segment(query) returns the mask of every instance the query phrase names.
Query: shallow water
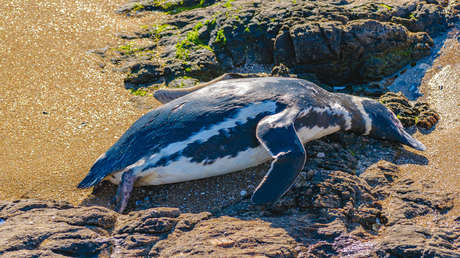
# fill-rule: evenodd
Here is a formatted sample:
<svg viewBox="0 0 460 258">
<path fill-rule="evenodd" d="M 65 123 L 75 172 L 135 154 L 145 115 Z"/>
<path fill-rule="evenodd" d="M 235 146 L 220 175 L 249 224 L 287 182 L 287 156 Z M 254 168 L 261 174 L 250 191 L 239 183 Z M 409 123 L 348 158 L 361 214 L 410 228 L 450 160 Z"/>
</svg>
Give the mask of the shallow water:
<svg viewBox="0 0 460 258">
<path fill-rule="evenodd" d="M 460 115 L 460 65 L 460 25 L 450 30 L 444 38 L 439 47 L 439 51 L 433 53 L 432 57 L 423 60 L 418 63 L 429 65 L 421 75 L 416 71 L 411 75 L 420 76 L 418 86 L 422 95 L 420 99 L 429 103 L 433 109 L 440 113 L 441 119 L 437 125 L 435 130 L 428 134 L 418 133 L 417 138 L 423 142 L 427 147 L 427 151 L 419 153 L 428 158 L 429 162 L 427 166 L 407 165 L 402 167 L 407 177 L 415 179 L 417 183 L 422 185 L 428 191 L 448 193 L 452 193 L 454 205 L 454 208 L 448 213 L 448 217 L 455 218 L 460 215 Z M 420 222 L 428 225 L 437 218 L 429 216 L 419 218 Z M 409 69 L 406 73 L 410 76 L 413 70 Z M 425 60 L 430 60 L 430 62 L 422 62 Z M 417 70 L 417 66 L 413 68 Z"/>
<path fill-rule="evenodd" d="M 24 197 L 66 200 L 76 204 L 86 196 L 85 191 L 78 190 L 74 187 L 87 172 L 93 161 L 111 145 L 144 110 L 137 109 L 131 100 L 132 96 L 122 86 L 122 75 L 111 71 L 110 67 L 106 67 L 103 74 L 96 55 L 88 53 L 89 49 L 101 48 L 108 45 L 116 46 L 120 41 L 115 34 L 135 28 L 150 20 L 146 19 L 131 19 L 117 15 L 113 12 L 124 0 L 109 1 L 105 0 L 56 0 L 40 1 L 18 0 L 0 0 L 0 79 L 2 83 L 0 90 L 0 115 L 3 119 L 0 128 L 0 199 L 13 199 Z"/>
</svg>

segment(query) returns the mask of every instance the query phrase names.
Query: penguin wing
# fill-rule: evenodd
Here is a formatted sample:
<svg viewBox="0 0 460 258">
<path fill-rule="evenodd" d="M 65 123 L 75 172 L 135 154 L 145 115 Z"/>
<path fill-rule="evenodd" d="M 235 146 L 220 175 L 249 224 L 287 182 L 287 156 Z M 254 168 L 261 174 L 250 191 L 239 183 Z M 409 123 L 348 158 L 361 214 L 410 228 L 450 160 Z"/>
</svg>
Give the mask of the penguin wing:
<svg viewBox="0 0 460 258">
<path fill-rule="evenodd" d="M 294 120 L 298 111 L 292 108 L 288 108 L 282 112 L 264 118 L 258 123 L 256 133 L 257 138 L 263 147 L 268 150 L 274 159 L 268 172 L 256 189 L 252 197 L 252 201 L 257 204 L 266 204 L 275 202 L 285 193 L 290 189 L 295 179 L 302 169 L 306 160 L 306 154 L 303 145 L 296 132 L 294 125 Z"/>
<path fill-rule="evenodd" d="M 155 91 L 153 95 L 156 100 L 163 104 L 165 104 L 183 96 L 187 95 L 202 88 L 206 87 L 220 81 L 225 80 L 238 78 L 242 78 L 246 77 L 242 74 L 232 73 L 226 73 L 208 82 L 202 83 L 196 86 L 188 88 L 180 89 L 160 89 L 156 91 Z"/>
<path fill-rule="evenodd" d="M 191 89 L 185 88 L 187 89 L 175 90 L 161 89 L 154 92 L 154 98 L 162 104 L 165 104 L 175 99 L 179 98 L 188 94 L 194 91 L 195 90 Z"/>
</svg>

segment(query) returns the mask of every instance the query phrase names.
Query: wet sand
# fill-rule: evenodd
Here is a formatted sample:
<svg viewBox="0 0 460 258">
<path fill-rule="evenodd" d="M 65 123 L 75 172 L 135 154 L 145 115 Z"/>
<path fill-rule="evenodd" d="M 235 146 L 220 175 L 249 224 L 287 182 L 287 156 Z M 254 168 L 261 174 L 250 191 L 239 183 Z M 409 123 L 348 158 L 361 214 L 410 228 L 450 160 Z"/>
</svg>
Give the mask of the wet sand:
<svg viewBox="0 0 460 258">
<path fill-rule="evenodd" d="M 96 158 L 108 148 L 145 110 L 137 108 L 132 96 L 123 87 L 122 75 L 111 71 L 110 67 L 106 67 L 103 74 L 96 55 L 88 53 L 88 50 L 108 46 L 115 46 L 121 42 L 116 33 L 128 31 L 159 18 L 153 16 L 135 19 L 115 15 L 114 10 L 126 0 L 83 0 L 11 1 L 1 0 L 0 17 L 0 79 L 2 83 L 0 91 L 0 116 L 2 120 L 0 126 L 0 199 L 33 198 L 63 200 L 77 204 L 86 197 L 89 191 L 79 190 L 75 187 L 84 176 Z"/>
<path fill-rule="evenodd" d="M 418 223 L 429 225 L 440 218 L 451 223 L 460 215 L 460 95 L 460 54 L 460 40 L 460 24 L 456 28 L 452 28 L 446 36 L 440 36 L 437 40 L 441 39 L 439 43 L 439 51 L 435 51 L 431 56 L 418 61 L 416 67 L 409 68 L 401 78 L 409 83 L 420 80 L 420 91 L 423 95 L 419 100 L 428 102 L 432 108 L 440 114 L 441 118 L 434 130 L 427 132 L 417 132 L 415 135 L 417 139 L 424 143 L 427 148 L 425 152 L 410 150 L 426 157 L 428 161 L 428 165 L 418 165 L 412 164 L 399 166 L 404 176 L 399 180 L 411 179 L 428 193 L 452 193 L 454 207 L 444 216 L 438 216 L 428 215 L 417 218 Z M 421 74 L 415 70 L 427 70 Z"/>
<path fill-rule="evenodd" d="M 408 165 L 402 167 L 402 171 L 406 173 L 406 177 L 414 178 L 417 183 L 425 184 L 424 187 L 429 191 L 449 192 L 453 194 L 454 207 L 449 212 L 446 216 L 454 219 L 460 216 L 460 87 L 460 45 L 460 24 L 457 27 L 451 30 L 444 41 L 438 56 L 428 70 L 423 78 L 421 85 L 421 92 L 424 94 L 421 99 L 428 102 L 441 116 L 440 122 L 436 125 L 436 129 L 427 135 L 420 134 L 417 138 L 423 142 L 427 147 L 427 152 L 420 153 L 428 158 L 429 162 L 427 166 Z M 429 222 L 436 219 L 429 216 L 425 219 Z M 423 220 L 422 216 L 419 220 Z"/>
</svg>

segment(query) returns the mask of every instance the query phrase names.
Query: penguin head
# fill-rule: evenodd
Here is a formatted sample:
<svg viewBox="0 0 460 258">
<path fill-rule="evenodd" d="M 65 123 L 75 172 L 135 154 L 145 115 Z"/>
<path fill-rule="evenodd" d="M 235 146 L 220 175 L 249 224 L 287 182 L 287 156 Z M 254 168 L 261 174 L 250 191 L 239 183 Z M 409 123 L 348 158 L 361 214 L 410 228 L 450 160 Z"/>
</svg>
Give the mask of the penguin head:
<svg viewBox="0 0 460 258">
<path fill-rule="evenodd" d="M 369 135 L 374 138 L 387 140 L 404 144 L 418 150 L 424 151 L 426 148 L 423 144 L 414 138 L 408 133 L 405 130 L 403 126 L 394 113 L 382 104 L 376 101 L 369 99 L 363 99 L 362 103 L 364 110 L 371 121 L 371 129 Z"/>
</svg>

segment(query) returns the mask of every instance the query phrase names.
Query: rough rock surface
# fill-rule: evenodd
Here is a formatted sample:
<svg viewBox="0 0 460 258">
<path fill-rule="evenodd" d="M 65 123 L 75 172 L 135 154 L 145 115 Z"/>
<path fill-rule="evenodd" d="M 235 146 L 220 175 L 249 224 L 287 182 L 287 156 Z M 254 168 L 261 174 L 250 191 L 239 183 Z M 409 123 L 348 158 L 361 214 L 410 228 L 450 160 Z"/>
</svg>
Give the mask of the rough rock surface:
<svg viewBox="0 0 460 258">
<path fill-rule="evenodd" d="M 126 215 L 118 214 L 109 209 L 97 206 L 87 207 L 74 207 L 66 203 L 36 200 L 0 201 L 0 256 L 5 257 L 69 256 L 76 257 L 106 256 L 123 257 L 148 256 L 153 257 L 188 256 L 257 256 L 282 257 L 347 256 L 366 256 L 370 255 L 409 257 L 458 257 L 460 244 L 460 221 L 446 221 L 441 218 L 428 227 L 414 223 L 414 218 L 446 213 L 452 207 L 453 195 L 428 190 L 410 180 L 400 180 L 399 168 L 394 164 L 386 161 L 379 161 L 360 174 L 325 169 L 303 172 L 290 192 L 274 207 L 267 209 L 255 208 L 246 197 L 228 207 L 222 207 L 212 214 L 208 212 L 183 213 L 177 208 L 153 208 L 131 212 Z"/>
<path fill-rule="evenodd" d="M 430 108 L 429 104 L 424 102 L 419 102 L 414 105 L 412 105 L 406 97 L 400 92 L 398 93 L 389 92 L 379 97 L 379 101 L 389 108 L 397 115 L 398 119 L 402 122 L 405 127 L 410 127 L 414 125 L 420 128 L 430 129 L 439 121 L 440 117 L 438 113 Z"/>
<path fill-rule="evenodd" d="M 385 4 L 372 1 L 311 1 L 307 0 L 293 1 L 133 1 L 119 9 L 119 13 L 139 13 L 163 11 L 169 13 L 163 24 L 146 24 L 141 30 L 121 35 L 131 42 L 103 53 L 114 63 L 119 64 L 120 70 L 127 73 L 126 86 L 135 88 L 161 84 L 182 76 L 190 76 L 206 82 L 225 72 L 260 70 L 266 71 L 272 66 L 282 63 L 291 68 L 292 72 L 300 77 L 328 84 L 360 83 L 378 80 L 429 54 L 433 44 L 431 37 L 445 31 L 457 16 L 458 3 L 443 1 L 404 1 Z M 136 45 L 138 40 L 144 40 L 142 44 Z"/>
</svg>

